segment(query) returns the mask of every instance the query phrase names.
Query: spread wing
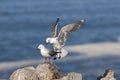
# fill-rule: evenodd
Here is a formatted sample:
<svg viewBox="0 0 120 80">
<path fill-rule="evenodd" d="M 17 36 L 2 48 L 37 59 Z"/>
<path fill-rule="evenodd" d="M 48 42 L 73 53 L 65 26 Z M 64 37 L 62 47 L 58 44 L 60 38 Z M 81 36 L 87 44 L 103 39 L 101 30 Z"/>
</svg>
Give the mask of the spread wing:
<svg viewBox="0 0 120 80">
<path fill-rule="evenodd" d="M 80 27 L 81 27 L 82 24 L 83 26 L 84 20 L 80 20 L 80 21 L 70 24 L 67 25 L 63 27 L 62 28 L 58 36 L 58 41 L 59 41 L 61 45 L 65 45 L 64 44 L 68 37 L 70 33 L 74 32 L 75 31 Z"/>
<path fill-rule="evenodd" d="M 58 35 L 57 28 L 59 20 L 59 18 L 57 18 L 56 22 L 54 24 L 51 29 L 52 36 L 55 37 Z"/>
</svg>

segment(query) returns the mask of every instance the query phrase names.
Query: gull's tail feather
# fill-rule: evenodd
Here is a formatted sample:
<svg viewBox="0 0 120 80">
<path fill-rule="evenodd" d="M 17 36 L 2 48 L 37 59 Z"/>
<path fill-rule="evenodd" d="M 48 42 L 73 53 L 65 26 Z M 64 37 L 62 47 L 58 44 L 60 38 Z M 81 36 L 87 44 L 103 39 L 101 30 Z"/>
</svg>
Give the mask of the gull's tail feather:
<svg viewBox="0 0 120 80">
<path fill-rule="evenodd" d="M 60 55 L 62 59 L 64 57 L 68 54 L 68 51 L 63 48 L 62 47 Z"/>
<path fill-rule="evenodd" d="M 54 61 L 56 59 L 60 59 L 64 57 L 68 54 L 68 51 L 63 48 L 62 48 L 60 53 L 57 53 L 55 56 Z"/>
</svg>

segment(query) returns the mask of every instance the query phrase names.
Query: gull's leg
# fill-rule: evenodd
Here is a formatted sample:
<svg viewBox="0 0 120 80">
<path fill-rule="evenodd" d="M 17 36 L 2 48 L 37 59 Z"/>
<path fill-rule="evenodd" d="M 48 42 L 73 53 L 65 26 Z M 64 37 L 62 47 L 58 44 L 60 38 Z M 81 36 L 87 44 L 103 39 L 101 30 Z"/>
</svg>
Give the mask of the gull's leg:
<svg viewBox="0 0 120 80">
<path fill-rule="evenodd" d="M 62 54 L 61 49 L 63 48 L 54 48 L 54 52 L 56 53 L 56 56 L 52 59 L 56 60 L 57 58 L 60 59 L 61 57 L 61 52 Z"/>
<path fill-rule="evenodd" d="M 59 58 L 60 60 L 61 56 L 62 52 L 61 53 L 62 48 L 60 48 Z"/>
<path fill-rule="evenodd" d="M 49 63 L 50 61 L 50 56 L 49 58 Z"/>
<path fill-rule="evenodd" d="M 49 56 L 47 64 L 50 64 L 50 58 Z"/>
<path fill-rule="evenodd" d="M 59 49 L 58 50 L 57 56 L 60 60 L 61 56 L 62 51 L 61 53 L 62 48 L 61 48 Z"/>
<path fill-rule="evenodd" d="M 56 56 L 52 59 L 55 60 L 57 59 Z"/>
<path fill-rule="evenodd" d="M 58 57 L 60 60 L 61 56 L 61 53 L 58 53 Z"/>
<path fill-rule="evenodd" d="M 43 63 L 46 63 L 47 58 L 45 56 L 45 62 Z"/>
<path fill-rule="evenodd" d="M 60 48 L 60 53 L 63 53 L 61 52 L 62 48 Z"/>
</svg>

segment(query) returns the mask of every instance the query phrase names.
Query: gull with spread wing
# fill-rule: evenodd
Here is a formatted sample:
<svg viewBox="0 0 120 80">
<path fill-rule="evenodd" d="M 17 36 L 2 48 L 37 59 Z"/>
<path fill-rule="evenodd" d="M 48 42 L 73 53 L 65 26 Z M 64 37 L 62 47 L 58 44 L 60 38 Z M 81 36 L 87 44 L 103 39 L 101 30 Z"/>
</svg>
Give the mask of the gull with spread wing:
<svg viewBox="0 0 120 80">
<path fill-rule="evenodd" d="M 52 44 L 54 51 L 58 53 L 58 55 L 61 55 L 58 57 L 63 57 L 67 55 L 68 53 L 63 47 L 67 39 L 70 34 L 71 33 L 75 31 L 83 25 L 84 21 L 85 20 L 81 20 L 77 22 L 63 26 L 58 35 L 57 28 L 59 20 L 59 19 L 58 17 L 55 23 L 52 27 L 51 31 L 52 35 L 52 37 L 50 37 L 46 38 L 46 43 Z"/>
</svg>

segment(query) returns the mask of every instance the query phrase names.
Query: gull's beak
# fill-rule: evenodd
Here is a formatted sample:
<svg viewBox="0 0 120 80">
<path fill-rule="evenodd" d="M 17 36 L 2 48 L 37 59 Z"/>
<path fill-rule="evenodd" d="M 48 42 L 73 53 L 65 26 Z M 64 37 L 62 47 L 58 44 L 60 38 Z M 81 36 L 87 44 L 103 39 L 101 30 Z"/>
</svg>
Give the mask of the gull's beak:
<svg viewBox="0 0 120 80">
<path fill-rule="evenodd" d="M 36 50 L 39 50 L 39 48 L 36 48 Z"/>
<path fill-rule="evenodd" d="M 47 41 L 45 44 L 48 45 Z"/>
</svg>

